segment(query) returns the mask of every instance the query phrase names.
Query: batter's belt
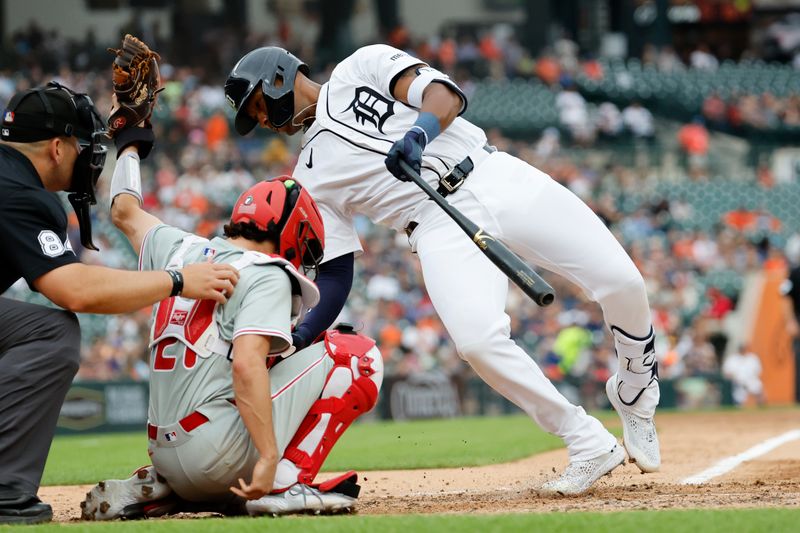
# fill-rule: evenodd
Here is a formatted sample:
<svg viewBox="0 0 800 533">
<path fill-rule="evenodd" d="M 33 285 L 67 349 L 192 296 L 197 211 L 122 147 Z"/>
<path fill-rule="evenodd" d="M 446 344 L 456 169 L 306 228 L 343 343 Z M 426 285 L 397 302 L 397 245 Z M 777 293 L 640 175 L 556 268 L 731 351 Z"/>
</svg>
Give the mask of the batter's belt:
<svg viewBox="0 0 800 533">
<path fill-rule="evenodd" d="M 463 184 L 467 178 L 477 165 L 490 154 L 497 151 L 495 147 L 484 143 L 483 146 L 473 151 L 463 160 L 459 163 L 449 172 L 439 180 L 439 184 L 436 192 L 444 198 L 458 190 Z M 406 235 L 411 237 L 411 234 L 418 225 L 416 221 L 411 221 L 405 228 Z"/>
</svg>

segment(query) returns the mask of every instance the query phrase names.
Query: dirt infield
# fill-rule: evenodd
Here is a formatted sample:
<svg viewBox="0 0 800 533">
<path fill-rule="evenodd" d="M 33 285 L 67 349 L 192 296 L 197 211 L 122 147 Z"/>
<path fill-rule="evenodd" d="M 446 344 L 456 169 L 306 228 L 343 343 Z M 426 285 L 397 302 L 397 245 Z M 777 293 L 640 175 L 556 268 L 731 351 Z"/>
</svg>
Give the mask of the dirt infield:
<svg viewBox="0 0 800 533">
<path fill-rule="evenodd" d="M 800 411 L 783 410 L 700 413 L 671 413 L 658 416 L 657 420 L 662 446 L 662 472 L 642 476 L 634 465 L 626 465 L 599 481 L 590 493 L 581 497 L 563 498 L 537 496 L 536 488 L 566 465 L 567 457 L 564 450 L 546 453 L 510 463 L 480 467 L 400 471 L 361 472 L 362 495 L 357 510 L 361 514 L 456 513 L 476 512 L 484 513 L 571 511 L 613 511 L 635 509 L 768 507 L 800 507 L 800 440 L 792 440 L 699 486 L 682 485 L 681 481 L 710 467 L 722 459 L 739 454 L 766 440 L 800 428 Z M 52 504 L 56 521 L 76 520 L 79 516 L 78 504 L 90 486 L 42 487 L 40 497 Z"/>
</svg>

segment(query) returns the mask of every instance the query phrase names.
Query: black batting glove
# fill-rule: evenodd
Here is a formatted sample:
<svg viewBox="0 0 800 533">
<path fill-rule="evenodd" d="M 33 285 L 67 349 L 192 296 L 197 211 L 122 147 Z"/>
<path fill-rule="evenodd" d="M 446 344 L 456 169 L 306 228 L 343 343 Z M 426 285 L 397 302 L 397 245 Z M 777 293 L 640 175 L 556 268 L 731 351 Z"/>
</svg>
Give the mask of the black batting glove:
<svg viewBox="0 0 800 533">
<path fill-rule="evenodd" d="M 421 168 L 422 154 L 426 146 L 426 134 L 419 128 L 416 127 L 409 130 L 402 139 L 395 142 L 389 151 L 385 160 L 386 167 L 398 180 L 406 182 L 412 181 L 400 168 L 399 160 L 403 160 L 414 170 L 419 173 Z"/>
</svg>

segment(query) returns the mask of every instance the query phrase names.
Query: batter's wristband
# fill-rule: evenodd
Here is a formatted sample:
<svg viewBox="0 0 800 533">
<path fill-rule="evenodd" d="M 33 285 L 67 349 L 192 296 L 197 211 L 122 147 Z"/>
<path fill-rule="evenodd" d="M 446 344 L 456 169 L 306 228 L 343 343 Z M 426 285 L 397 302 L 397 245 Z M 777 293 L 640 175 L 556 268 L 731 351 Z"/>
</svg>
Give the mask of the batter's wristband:
<svg viewBox="0 0 800 533">
<path fill-rule="evenodd" d="M 179 296 L 182 292 L 184 285 L 184 281 L 183 276 L 181 272 L 177 270 L 166 270 L 172 279 L 172 289 L 170 297 Z"/>
<path fill-rule="evenodd" d="M 415 129 L 415 128 L 424 132 L 425 138 L 425 145 L 423 149 L 440 134 L 440 127 L 439 120 L 432 112 L 421 112 L 411 129 Z"/>
</svg>

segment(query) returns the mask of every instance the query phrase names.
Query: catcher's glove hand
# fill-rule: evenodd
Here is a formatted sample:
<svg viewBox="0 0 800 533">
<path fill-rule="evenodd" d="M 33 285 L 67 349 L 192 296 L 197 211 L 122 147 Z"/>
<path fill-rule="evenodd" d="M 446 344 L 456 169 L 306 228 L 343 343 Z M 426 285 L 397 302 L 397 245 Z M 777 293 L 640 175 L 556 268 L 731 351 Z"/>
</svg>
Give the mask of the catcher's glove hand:
<svg viewBox="0 0 800 533">
<path fill-rule="evenodd" d="M 113 65 L 113 88 L 118 106 L 113 110 L 108 120 L 108 136 L 114 139 L 121 130 L 134 127 L 144 122 L 146 127 L 150 127 L 149 120 L 156 102 L 156 96 L 160 89 L 160 78 L 157 60 L 161 60 L 158 54 L 150 50 L 147 44 L 127 33 L 124 38 L 120 49 L 108 49 L 116 55 Z"/>
</svg>

